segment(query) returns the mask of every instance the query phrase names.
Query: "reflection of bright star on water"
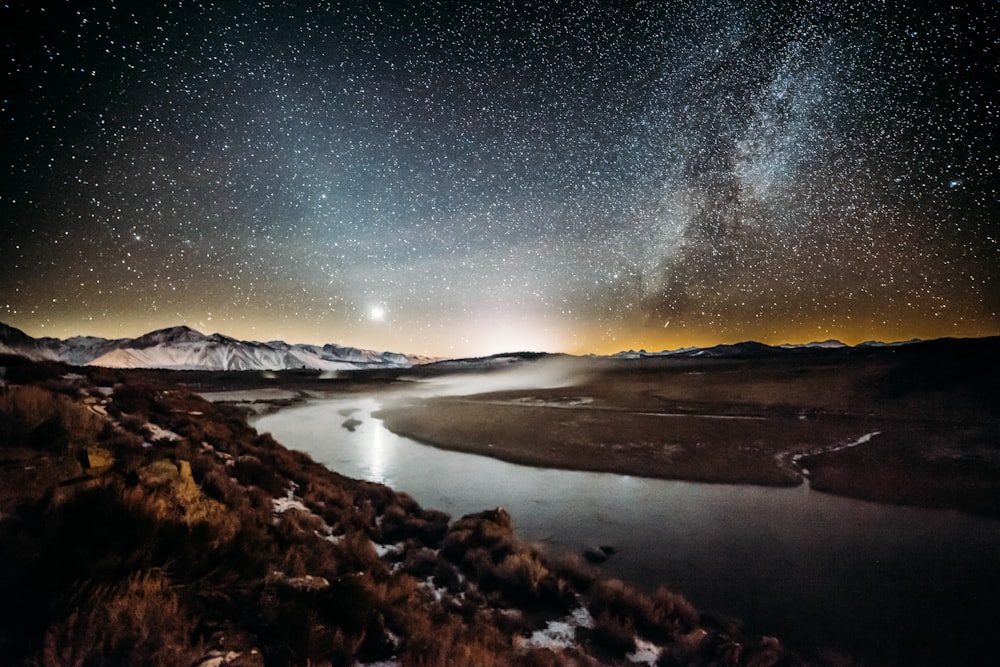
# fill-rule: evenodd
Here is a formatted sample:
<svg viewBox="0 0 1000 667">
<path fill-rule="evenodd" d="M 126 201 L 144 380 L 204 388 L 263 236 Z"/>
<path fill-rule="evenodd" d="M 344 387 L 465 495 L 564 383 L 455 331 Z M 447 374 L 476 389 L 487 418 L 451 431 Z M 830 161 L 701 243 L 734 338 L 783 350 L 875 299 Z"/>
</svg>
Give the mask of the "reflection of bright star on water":
<svg viewBox="0 0 1000 667">
<path fill-rule="evenodd" d="M 369 315 L 370 319 L 376 321 L 380 321 L 384 320 L 386 314 L 385 309 L 381 306 L 377 305 L 370 308 Z"/>
</svg>

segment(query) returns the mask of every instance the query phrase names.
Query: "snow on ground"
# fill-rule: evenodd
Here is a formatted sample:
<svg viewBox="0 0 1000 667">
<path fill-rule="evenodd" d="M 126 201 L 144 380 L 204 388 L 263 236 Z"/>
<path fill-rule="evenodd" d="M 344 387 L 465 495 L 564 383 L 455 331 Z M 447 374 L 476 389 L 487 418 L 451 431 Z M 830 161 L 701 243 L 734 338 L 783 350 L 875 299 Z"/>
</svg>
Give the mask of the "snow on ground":
<svg viewBox="0 0 1000 667">
<path fill-rule="evenodd" d="M 527 648 L 547 648 L 555 651 L 567 648 L 575 644 L 575 626 L 563 621 L 550 621 L 545 628 L 535 631 L 526 642 Z"/>
<path fill-rule="evenodd" d="M 384 558 L 388 555 L 395 553 L 399 553 L 404 550 L 405 546 L 402 542 L 394 545 L 385 545 L 373 542 L 376 553 L 380 558 Z"/>
<path fill-rule="evenodd" d="M 856 440 L 837 447 L 828 451 L 837 451 L 857 446 L 861 444 L 864 444 L 870 441 L 872 437 L 882 434 L 879 430 L 874 432 L 868 433 L 861 436 Z"/>
<path fill-rule="evenodd" d="M 835 452 L 854 447 L 870 442 L 873 437 L 881 434 L 881 431 L 875 431 L 863 435 L 853 441 L 828 447 L 821 447 L 805 452 L 792 455 L 791 460 L 793 464 L 798 465 L 800 460 L 805 456 L 822 454 Z M 802 469 L 803 474 L 808 475 L 808 470 Z M 782 457 L 782 454 L 777 455 Z"/>
<path fill-rule="evenodd" d="M 273 499 L 273 514 L 279 515 L 291 509 L 299 510 L 311 514 L 313 513 L 299 500 L 294 498 L 294 494 L 296 487 L 294 486 L 288 489 L 285 497 Z"/>
<path fill-rule="evenodd" d="M 576 609 L 568 616 L 558 620 L 549 621 L 545 627 L 536 631 L 524 641 L 523 645 L 525 649 L 539 648 L 557 651 L 563 650 L 576 646 L 576 632 L 578 628 L 593 629 L 594 621 L 588 609 L 581 607 Z M 662 651 L 662 647 L 639 637 L 635 637 L 635 650 L 625 656 L 630 663 L 652 666 L 656 664 Z"/>
<path fill-rule="evenodd" d="M 588 609 L 584 607 L 579 607 L 571 613 L 571 618 L 574 623 L 580 627 L 586 628 L 588 629 L 593 628 L 593 619 Z"/>
<path fill-rule="evenodd" d="M 433 575 L 423 580 L 418 580 L 418 585 L 427 590 L 432 594 L 436 602 L 440 602 L 447 596 L 448 592 L 446 588 L 434 586 Z"/>
<path fill-rule="evenodd" d="M 165 439 L 172 442 L 180 440 L 181 436 L 172 431 L 163 428 L 155 424 L 149 422 L 144 424 L 143 428 L 149 435 L 150 441 Z"/>
<path fill-rule="evenodd" d="M 635 642 L 636 647 L 634 651 L 626 655 L 626 660 L 636 664 L 643 664 L 651 666 L 655 666 L 663 648 L 641 638 L 636 637 Z"/>
<path fill-rule="evenodd" d="M 583 606 L 573 611 L 570 615 L 559 620 L 549 621 L 545 628 L 535 631 L 524 643 L 525 648 L 546 648 L 556 651 L 574 646 L 576 645 L 575 635 L 578 627 L 593 628 L 593 619 L 589 611 Z"/>
<path fill-rule="evenodd" d="M 218 651 L 212 651 L 207 658 L 196 664 L 196 667 L 223 667 L 238 659 L 241 654 L 234 651 L 229 651 L 225 653 Z M 252 652 L 256 653 L 256 649 Z"/>
<path fill-rule="evenodd" d="M 514 399 L 506 402 L 508 403 L 536 407 L 563 408 L 568 409 L 583 406 L 593 403 L 594 399 L 586 396 L 574 397 L 568 397 L 552 400 L 531 396 Z"/>
<path fill-rule="evenodd" d="M 262 388 L 263 389 L 202 392 L 198 395 L 210 402 L 219 402 L 223 401 L 234 402 L 271 401 L 286 400 L 293 400 L 301 396 L 301 392 L 277 388 Z"/>
</svg>

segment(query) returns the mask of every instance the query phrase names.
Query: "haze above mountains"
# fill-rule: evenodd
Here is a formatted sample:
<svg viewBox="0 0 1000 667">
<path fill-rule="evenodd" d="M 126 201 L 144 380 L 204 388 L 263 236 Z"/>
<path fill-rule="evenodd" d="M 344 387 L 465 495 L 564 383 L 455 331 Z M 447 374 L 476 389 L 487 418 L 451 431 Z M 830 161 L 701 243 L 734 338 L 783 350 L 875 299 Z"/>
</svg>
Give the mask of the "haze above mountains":
<svg viewBox="0 0 1000 667">
<path fill-rule="evenodd" d="M 112 368 L 151 368 L 171 370 L 241 371 L 272 371 L 302 369 L 326 371 L 358 370 L 376 368 L 404 368 L 442 361 L 432 357 L 380 351 L 330 344 L 323 345 L 293 344 L 282 341 L 242 341 L 217 333 L 206 335 L 183 325 L 153 331 L 136 338 L 109 339 L 87 336 L 78 336 L 66 339 L 47 337 L 35 338 L 14 327 L 0 323 L 0 353 L 16 354 L 36 360 L 51 360 L 78 366 L 91 365 Z M 656 352 L 628 350 L 611 356 L 623 359 L 670 356 L 685 357 L 720 357 L 769 355 L 805 349 L 850 349 L 845 344 L 834 340 L 798 345 L 770 346 L 753 342 Z M 898 346 L 907 343 L 861 343 L 858 348 Z M 525 353 L 496 355 L 487 359 L 502 360 L 525 356 Z M 459 359 L 447 363 L 460 363 Z"/>
</svg>

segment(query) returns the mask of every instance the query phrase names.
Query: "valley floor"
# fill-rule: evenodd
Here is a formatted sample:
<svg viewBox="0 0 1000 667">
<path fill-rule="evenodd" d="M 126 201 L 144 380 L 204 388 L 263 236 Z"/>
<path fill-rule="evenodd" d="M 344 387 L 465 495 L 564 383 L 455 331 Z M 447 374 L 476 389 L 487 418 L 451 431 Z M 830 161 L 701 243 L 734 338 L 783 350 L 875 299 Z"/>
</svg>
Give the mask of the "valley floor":
<svg viewBox="0 0 1000 667">
<path fill-rule="evenodd" d="M 940 379 L 924 360 L 877 357 L 829 361 L 787 359 L 679 361 L 656 360 L 580 365 L 562 387 L 518 389 L 462 396 L 403 397 L 376 414 L 391 431 L 434 446 L 493 457 L 521 464 L 706 482 L 796 486 L 807 479 L 814 489 L 873 500 L 1000 514 L 1000 417 L 997 381 L 981 368 Z"/>
</svg>

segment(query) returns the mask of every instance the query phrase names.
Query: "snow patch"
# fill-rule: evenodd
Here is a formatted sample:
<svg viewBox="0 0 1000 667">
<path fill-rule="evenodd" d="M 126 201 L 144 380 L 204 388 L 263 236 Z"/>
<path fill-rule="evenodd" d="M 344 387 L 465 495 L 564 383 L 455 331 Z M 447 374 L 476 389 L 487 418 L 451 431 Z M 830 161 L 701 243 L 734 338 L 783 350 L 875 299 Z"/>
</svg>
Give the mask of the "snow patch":
<svg viewBox="0 0 1000 667">
<path fill-rule="evenodd" d="M 545 628 L 536 631 L 524 641 L 525 648 L 544 648 L 556 651 L 576 646 L 576 628 L 593 628 L 593 619 L 588 609 L 581 607 L 576 609 L 568 616 L 558 620 L 549 621 Z"/>
<path fill-rule="evenodd" d="M 575 644 L 575 627 L 566 621 L 550 621 L 545 628 L 535 631 L 527 640 L 525 645 L 529 648 L 543 648 L 556 651 L 568 648 Z"/>
<path fill-rule="evenodd" d="M 571 613 L 571 617 L 574 623 L 583 628 L 592 629 L 594 625 L 593 617 L 591 615 L 588 609 L 584 607 L 579 607 Z"/>
<path fill-rule="evenodd" d="M 237 660 L 241 654 L 234 651 L 229 651 L 224 653 L 220 651 L 213 651 L 208 654 L 208 657 L 196 664 L 195 667 L 221 667 Z"/>
<path fill-rule="evenodd" d="M 435 601 L 440 603 L 447 594 L 447 589 L 442 587 L 436 587 L 433 582 L 433 575 L 425 579 L 418 580 L 418 585 L 427 590 L 434 596 Z"/>
<path fill-rule="evenodd" d="M 374 547 L 377 554 L 380 558 L 385 558 L 387 555 L 402 552 L 406 546 L 402 543 L 391 545 L 384 545 L 373 542 Z"/>
<path fill-rule="evenodd" d="M 299 500 L 295 499 L 294 494 L 296 487 L 289 488 L 285 497 L 273 499 L 273 513 L 279 515 L 291 509 L 299 510 L 308 513 L 313 513 Z"/>
<path fill-rule="evenodd" d="M 636 637 L 635 642 L 636 647 L 634 651 L 625 656 L 627 661 L 637 664 L 643 664 L 651 666 L 656 665 L 660 655 L 662 648 L 646 640 Z"/>
<path fill-rule="evenodd" d="M 275 514 L 281 514 L 292 509 L 309 512 L 308 508 L 299 500 L 284 498 L 277 498 L 273 500 L 273 510 Z"/>
<path fill-rule="evenodd" d="M 801 458 L 807 456 L 823 454 L 835 452 L 854 447 L 870 442 L 873 437 L 881 434 L 881 431 L 874 431 L 863 435 L 853 441 L 828 447 L 821 447 L 802 453 L 798 453 L 791 456 L 791 462 L 799 467 Z M 808 475 L 808 470 L 802 469 L 803 475 Z M 784 456 L 779 454 L 778 457 Z"/>
<path fill-rule="evenodd" d="M 177 441 L 181 439 L 181 436 L 172 431 L 163 428 L 148 421 L 142 428 L 149 434 L 150 441 L 165 439 L 171 442 Z"/>
</svg>

